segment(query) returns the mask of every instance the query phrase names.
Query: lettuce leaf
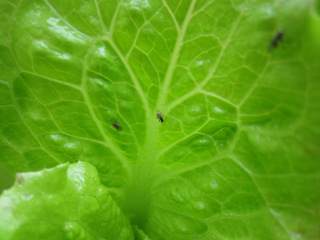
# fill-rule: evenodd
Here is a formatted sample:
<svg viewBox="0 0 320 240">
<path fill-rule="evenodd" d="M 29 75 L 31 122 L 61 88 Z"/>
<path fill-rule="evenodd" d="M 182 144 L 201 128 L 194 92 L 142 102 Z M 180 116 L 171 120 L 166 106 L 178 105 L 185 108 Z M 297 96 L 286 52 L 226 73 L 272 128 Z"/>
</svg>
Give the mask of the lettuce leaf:
<svg viewBox="0 0 320 240">
<path fill-rule="evenodd" d="M 133 239 L 133 234 L 129 222 L 114 202 L 105 186 L 101 185 L 96 169 L 90 164 L 82 162 L 72 164 L 62 164 L 52 169 L 46 169 L 39 172 L 22 173 L 18 174 L 14 185 L 11 189 L 4 192 L 0 200 L 1 221 L 0 232 L 1 239 L 24 239 L 32 237 L 32 239 L 106 239 Z"/>
<path fill-rule="evenodd" d="M 216 0 L 108 0 L 27 0 L 2 0 L 0 4 L 0 162 L 11 173 L 33 171 L 54 172 L 72 165 L 59 165 L 65 163 L 87 162 L 95 167 L 114 204 L 124 213 L 120 218 L 130 222 L 136 239 L 172 240 L 201 239 L 318 239 L 320 235 L 320 130 L 320 66 L 319 3 L 311 0 Z M 4 240 L 16 235 L 15 220 L 9 211 L 2 215 L 5 231 Z M 117 228 L 96 229 L 94 235 L 106 239 L 110 236 L 118 236 L 121 226 L 116 216 L 112 222 Z M 60 210 L 61 200 L 50 202 L 51 215 Z M 31 228 L 23 230 L 32 238 L 41 236 Z M 62 227 L 71 212 L 66 214 L 55 223 Z M 11 209 L 25 210 L 22 205 L 11 203 Z M 44 192 L 51 191 L 50 187 L 34 185 Z M 42 198 L 35 196 L 31 201 L 34 207 Z M 20 185 L 21 191 L 32 194 L 32 190 Z M 37 215 L 46 216 L 46 210 L 38 209 Z M 103 218 L 111 222 L 107 212 Z M 82 239 L 91 239 L 89 235 L 84 234 Z M 6 197 L 7 191 L 1 198 L 2 203 Z M 17 191 L 17 182 L 11 191 Z M 159 121 L 159 113 L 163 118 L 164 122 Z M 49 175 L 43 181 L 50 181 Z"/>
</svg>

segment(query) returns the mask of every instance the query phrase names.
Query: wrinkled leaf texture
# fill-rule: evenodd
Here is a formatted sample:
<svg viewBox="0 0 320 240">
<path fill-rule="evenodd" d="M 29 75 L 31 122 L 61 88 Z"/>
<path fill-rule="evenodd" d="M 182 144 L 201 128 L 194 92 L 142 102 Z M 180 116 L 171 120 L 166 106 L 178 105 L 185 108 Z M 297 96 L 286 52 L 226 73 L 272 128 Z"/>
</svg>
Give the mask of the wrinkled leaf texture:
<svg viewBox="0 0 320 240">
<path fill-rule="evenodd" d="M 1 137 L 0 142 L 1 162 L 10 172 L 36 171 L 66 163 L 87 162 L 96 167 L 100 178 L 121 210 L 135 227 L 136 238 L 157 240 L 214 239 L 320 239 L 320 211 L 320 129 L 319 125 L 320 107 L 320 53 L 319 18 L 315 1 L 305 0 L 119 0 L 2 0 L 0 8 L 0 123 Z M 277 47 L 270 47 L 270 43 L 279 29 L 285 32 Z M 164 116 L 163 124 L 155 118 L 158 111 Z M 117 121 L 122 129 L 117 129 L 111 124 Z"/>
</svg>

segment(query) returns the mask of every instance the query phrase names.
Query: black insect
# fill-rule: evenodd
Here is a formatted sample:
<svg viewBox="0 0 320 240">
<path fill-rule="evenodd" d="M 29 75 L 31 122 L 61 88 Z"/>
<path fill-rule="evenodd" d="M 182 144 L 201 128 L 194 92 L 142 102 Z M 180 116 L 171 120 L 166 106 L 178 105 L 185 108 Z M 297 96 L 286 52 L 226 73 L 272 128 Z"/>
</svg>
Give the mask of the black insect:
<svg viewBox="0 0 320 240">
<path fill-rule="evenodd" d="M 120 125 L 117 121 L 113 121 L 112 124 L 115 129 L 120 130 L 121 130 L 121 126 Z"/>
<path fill-rule="evenodd" d="M 277 48 L 279 44 L 283 38 L 284 32 L 283 30 L 279 30 L 274 37 L 271 42 L 269 47 L 269 51 L 271 51 L 276 48 Z"/>
<path fill-rule="evenodd" d="M 159 111 L 157 114 L 157 120 L 158 118 L 160 122 L 163 123 L 164 121 L 164 119 L 161 113 Z"/>
</svg>

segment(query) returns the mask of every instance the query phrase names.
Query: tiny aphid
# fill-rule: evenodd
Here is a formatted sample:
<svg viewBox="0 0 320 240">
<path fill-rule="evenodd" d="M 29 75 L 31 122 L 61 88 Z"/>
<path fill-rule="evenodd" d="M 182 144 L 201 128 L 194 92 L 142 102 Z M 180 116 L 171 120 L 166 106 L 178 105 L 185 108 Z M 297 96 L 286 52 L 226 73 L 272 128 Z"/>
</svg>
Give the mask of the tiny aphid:
<svg viewBox="0 0 320 240">
<path fill-rule="evenodd" d="M 274 37 L 271 42 L 270 45 L 269 49 L 270 51 L 276 48 L 277 48 L 283 37 L 284 33 L 284 31 L 283 30 L 279 30 Z"/>
<path fill-rule="evenodd" d="M 160 112 L 158 112 L 157 115 L 157 120 L 158 118 L 161 123 L 164 122 L 164 119 Z"/>
<path fill-rule="evenodd" d="M 120 130 L 121 130 L 121 126 L 120 125 L 117 121 L 113 121 L 112 124 L 115 129 Z"/>
<path fill-rule="evenodd" d="M 22 174 L 18 173 L 16 174 L 17 180 L 17 181 L 20 185 L 21 184 L 24 182 L 24 176 L 23 178 Z"/>
</svg>

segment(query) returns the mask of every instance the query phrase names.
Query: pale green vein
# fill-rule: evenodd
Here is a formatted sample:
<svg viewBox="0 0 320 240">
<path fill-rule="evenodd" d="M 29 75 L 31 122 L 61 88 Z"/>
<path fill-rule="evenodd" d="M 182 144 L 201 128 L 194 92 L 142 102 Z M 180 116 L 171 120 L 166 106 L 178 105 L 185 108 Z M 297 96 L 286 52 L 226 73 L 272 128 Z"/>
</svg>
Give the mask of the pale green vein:
<svg viewBox="0 0 320 240">
<path fill-rule="evenodd" d="M 189 214 L 184 211 L 183 212 L 178 209 L 173 209 L 172 207 L 164 205 L 165 204 L 153 204 L 154 207 L 157 207 L 167 211 L 169 211 L 176 214 L 181 216 L 185 216 L 190 218 L 200 220 L 198 221 L 204 222 L 203 219 Z"/>
<path fill-rule="evenodd" d="M 78 140 L 83 140 L 89 142 L 95 143 L 106 147 L 109 148 L 109 147 L 105 142 L 90 138 L 82 137 L 70 134 L 65 132 L 58 127 L 57 126 L 58 130 L 59 131 L 52 131 L 41 134 L 38 135 L 41 136 L 47 136 L 47 134 L 62 134 L 75 139 Z M 55 125 L 56 123 L 54 119 Z"/>
<path fill-rule="evenodd" d="M 73 88 L 79 91 L 81 91 L 81 87 L 78 85 L 63 81 L 61 81 L 57 79 L 50 77 L 45 76 L 37 73 L 36 72 L 32 72 L 24 70 L 21 70 L 21 73 L 25 73 L 35 76 L 45 79 L 52 82 L 58 83 L 58 84 Z"/>
<path fill-rule="evenodd" d="M 99 144 L 104 146 L 109 147 L 105 142 L 94 139 L 79 136 L 75 136 L 67 133 L 62 130 L 56 120 L 53 116 L 51 112 L 48 108 L 47 105 L 41 103 L 41 102 L 36 95 L 33 90 L 28 84 L 25 80 L 26 84 L 30 90 L 30 91 L 34 97 L 38 102 L 42 104 L 47 111 L 54 124 L 58 130 L 59 131 L 53 132 L 47 132 L 43 134 L 38 135 L 40 136 L 42 135 L 46 136 L 46 134 L 51 133 L 61 133 L 65 135 L 70 137 L 87 141 Z M 81 102 L 76 102 L 79 103 L 83 103 Z"/>
<path fill-rule="evenodd" d="M 15 152 L 19 155 L 20 155 L 21 158 L 23 158 L 24 150 L 20 149 L 15 145 L 11 144 L 13 143 L 9 141 L 5 138 L 2 138 L 1 136 L 1 142 L 3 145 L 1 146 L 5 146 L 6 144 L 6 147 Z M 27 162 L 24 162 L 20 164 L 22 165 L 25 170 L 26 168 Z M 3 162 L 2 163 L 3 165 Z"/>
<path fill-rule="evenodd" d="M 175 141 L 169 145 L 168 145 L 161 150 L 157 156 L 158 159 L 164 154 L 171 149 L 176 146 L 180 143 L 187 139 L 193 135 L 199 132 L 202 128 L 206 126 L 206 124 L 210 122 L 210 121 L 208 118 L 204 123 L 190 133 L 181 138 L 180 138 L 176 141 Z"/>
<path fill-rule="evenodd" d="M 218 153 L 213 157 L 206 159 L 202 159 L 201 161 L 197 161 L 185 166 L 181 167 L 162 173 L 158 175 L 153 183 L 153 186 L 156 186 L 169 179 L 175 176 L 189 171 L 194 170 L 197 168 L 203 167 L 204 166 L 209 165 L 219 160 L 228 156 L 228 154 L 224 153 Z"/>
<path fill-rule="evenodd" d="M 48 0 L 44 0 L 45 3 L 56 16 L 69 27 L 82 36 L 87 39 L 91 39 L 91 37 L 80 31 L 72 25 L 58 12 Z"/>
<path fill-rule="evenodd" d="M 41 103 L 40 99 L 37 97 L 32 88 L 31 88 L 26 80 L 23 81 L 27 84 L 26 85 L 29 89 L 33 96 L 38 102 L 40 104 L 46 109 L 50 117 L 58 130 L 62 132 L 58 124 L 55 119 L 52 115 L 47 106 L 47 105 Z"/>
<path fill-rule="evenodd" d="M 197 11 L 194 11 L 194 16 L 198 15 L 200 13 L 206 12 L 206 9 L 212 4 L 217 2 L 215 1 L 206 1 L 208 2 L 204 4 L 199 8 L 195 10 Z"/>
<path fill-rule="evenodd" d="M 265 179 L 276 179 L 280 180 L 284 178 L 298 178 L 311 180 L 318 181 L 320 180 L 320 176 L 315 174 L 309 173 L 308 175 L 304 175 L 300 173 L 292 172 L 290 173 L 286 173 L 276 174 L 270 173 L 263 175 L 265 174 L 259 174 L 253 173 L 252 175 L 256 177 L 256 178 Z"/>
<path fill-rule="evenodd" d="M 97 234 L 95 234 L 86 227 L 84 226 L 80 220 L 75 220 L 74 222 L 78 223 L 87 233 L 93 237 L 93 239 L 98 239 Z M 83 236 L 83 232 L 81 232 L 81 239 Z M 88 236 L 87 234 L 85 238 L 89 237 Z M 79 207 L 76 209 L 79 211 Z M 79 213 L 77 214 L 79 217 Z M 50 211 L 49 209 L 48 212 Z"/>
<path fill-rule="evenodd" d="M 100 21 L 100 23 L 101 29 L 103 33 L 107 33 L 107 29 L 105 25 L 102 17 L 101 10 L 97 1 L 98 0 L 94 0 L 94 2 L 97 14 Z"/>
<path fill-rule="evenodd" d="M 91 53 L 90 48 L 87 53 L 83 62 L 83 69 L 81 81 L 82 93 L 83 96 L 86 104 L 88 108 L 90 114 L 95 124 L 99 130 L 104 140 L 109 147 L 110 149 L 126 168 L 126 169 L 130 169 L 131 167 L 128 160 L 123 154 L 121 149 L 113 143 L 113 142 L 105 133 L 105 131 L 93 108 L 88 92 L 87 85 L 87 78 L 88 60 L 90 56 Z"/>
<path fill-rule="evenodd" d="M 153 69 L 151 69 L 155 72 L 156 76 L 155 74 L 156 77 L 153 78 L 158 79 L 158 85 L 160 81 L 159 71 L 157 71 L 156 65 L 152 62 L 150 58 L 149 57 L 149 62 L 151 65 Z M 154 84 L 152 83 L 156 80 L 152 80 L 151 81 L 150 76 L 143 67 L 141 70 L 143 70 L 145 74 L 145 76 L 148 76 L 149 81 L 152 86 Z M 140 53 L 146 56 L 147 58 L 148 56 L 148 54 L 143 51 L 137 47 L 136 46 L 137 51 L 140 51 Z M 150 84 L 149 87 L 150 89 Z"/>
<path fill-rule="evenodd" d="M 225 98 L 224 98 L 219 95 L 212 92 L 210 92 L 206 90 L 201 89 L 200 91 L 199 89 L 199 93 L 201 93 L 205 95 L 210 96 L 217 99 L 222 101 L 234 107 L 237 107 L 234 103 Z"/>
<path fill-rule="evenodd" d="M 168 5 L 166 1 L 167 0 L 162 0 L 162 2 L 165 7 L 170 15 L 172 19 L 177 32 L 178 32 L 180 28 L 178 23 L 176 19 L 174 14 L 171 9 Z"/>
<path fill-rule="evenodd" d="M 199 195 L 206 196 L 208 198 L 209 198 L 220 205 L 221 205 L 221 202 L 217 201 L 214 197 L 215 196 L 211 194 L 203 191 L 191 181 L 190 180 L 187 176 L 187 178 L 184 176 L 181 175 L 174 179 L 178 179 L 180 180 L 186 185 L 188 189 L 191 189 L 191 187 L 193 191 L 198 193 Z"/>
<path fill-rule="evenodd" d="M 241 108 L 241 107 L 251 95 L 258 85 L 259 81 L 264 75 L 269 65 L 268 61 L 267 60 L 259 76 L 256 80 L 251 86 L 249 90 L 243 98 L 239 104 L 236 105 L 240 108 Z"/>
<path fill-rule="evenodd" d="M 47 136 L 47 134 L 52 133 L 61 134 L 61 133 L 70 137 L 77 138 L 75 139 L 80 139 L 88 141 L 97 143 L 101 145 L 103 145 L 109 147 L 104 142 L 93 139 L 86 138 L 84 137 L 76 136 L 66 133 L 60 129 L 59 124 L 58 124 L 46 105 L 41 103 L 41 102 L 36 95 L 33 90 L 28 84 L 26 81 L 25 82 L 28 87 L 30 91 L 34 97 L 38 102 L 39 103 L 46 109 L 50 117 L 58 130 L 59 131 L 53 132 L 48 132 L 41 134 L 37 135 L 40 136 Z"/>
<path fill-rule="evenodd" d="M 116 8 L 112 17 L 112 18 L 109 28 L 109 35 L 110 39 L 113 39 L 113 37 L 116 21 L 117 18 L 121 7 L 123 2 L 123 0 L 119 0 Z"/>
<path fill-rule="evenodd" d="M 207 83 L 213 76 L 220 64 L 225 52 L 229 45 L 236 30 L 240 23 L 242 18 L 241 12 L 235 21 L 225 42 L 222 46 L 222 48 L 214 64 L 211 68 L 211 70 L 200 84 L 195 88 L 191 91 L 179 98 L 172 102 L 167 106 L 167 110 L 168 112 L 178 105 L 185 101 L 187 99 L 199 92 Z"/>
<path fill-rule="evenodd" d="M 271 215 L 278 223 L 283 229 L 290 237 L 293 237 L 292 232 L 285 226 L 283 222 L 280 221 L 273 211 L 265 197 L 260 190 L 256 181 L 252 175 L 252 173 L 247 167 L 243 165 L 241 161 L 240 161 L 234 156 L 230 156 L 230 159 L 243 170 L 249 175 L 257 190 L 257 191 L 263 200 L 268 210 Z"/>
<path fill-rule="evenodd" d="M 271 206 L 283 208 L 296 209 L 297 209 L 305 212 L 315 217 L 316 217 L 316 214 L 313 209 L 308 209 L 304 207 L 300 207 L 295 205 L 285 204 L 276 203 L 272 203 L 272 204 L 269 205 Z"/>
<path fill-rule="evenodd" d="M 137 147 L 141 146 L 140 145 L 138 140 L 132 127 L 132 126 L 121 113 L 121 111 L 119 111 L 119 109 L 117 101 L 116 100 L 117 113 L 120 117 L 122 122 L 124 122 L 128 127 L 129 131 L 130 131 L 133 138 Z M 109 110 L 109 109 L 101 105 L 97 106 L 101 108 L 103 109 L 108 110 Z"/>
<path fill-rule="evenodd" d="M 104 38 L 110 45 L 113 49 L 122 62 L 124 66 L 128 72 L 130 77 L 133 82 L 135 88 L 140 96 L 140 97 L 142 101 L 144 109 L 145 108 L 147 116 L 150 116 L 150 109 L 146 95 L 143 90 L 140 83 L 130 65 L 127 61 L 123 55 L 120 50 L 113 41 L 113 40 L 107 37 L 105 38 Z"/>
<path fill-rule="evenodd" d="M 192 2 L 191 2 L 187 13 L 181 28 L 178 32 L 178 37 L 173 51 L 171 56 L 166 74 L 165 73 L 164 81 L 161 88 L 162 95 L 161 93 L 159 97 L 156 105 L 156 109 L 160 109 L 160 106 L 164 104 L 167 97 L 169 93 L 169 87 L 171 83 L 173 76 L 179 57 L 182 45 L 188 26 L 189 23 L 192 17 L 192 13 L 196 2 L 196 0 L 192 0 Z"/>
<path fill-rule="evenodd" d="M 230 180 L 229 179 L 226 175 L 222 173 L 222 174 L 217 171 L 217 169 L 215 169 L 215 167 L 210 164 L 210 165 L 206 166 L 211 169 L 212 172 L 214 172 L 214 174 L 224 180 L 224 181 L 229 183 Z M 236 187 L 234 185 L 230 184 L 229 185 L 229 186 L 232 190 L 233 192 L 228 196 L 230 197 L 224 197 L 223 202 L 227 201 L 231 199 L 235 196 L 240 193 L 245 193 L 242 191 L 237 191 Z M 226 157 L 223 159 L 229 159 L 229 155 L 226 154 Z"/>
<path fill-rule="evenodd" d="M 151 17 L 142 24 L 138 30 L 138 32 L 137 32 L 133 41 L 132 45 L 124 57 L 126 58 L 124 59 L 128 59 L 128 58 L 136 45 L 136 44 L 141 32 L 145 26 L 149 25 L 152 26 L 150 22 L 156 15 L 157 12 L 154 12 Z"/>
<path fill-rule="evenodd" d="M 14 83 L 12 80 L 12 84 L 10 87 L 10 93 L 13 103 L 18 114 L 21 120 L 33 137 L 38 144 L 52 159 L 58 163 L 62 163 L 62 161 L 61 161 L 55 157 L 55 156 L 51 154 L 51 152 L 46 149 L 38 138 L 29 126 L 23 117 L 23 116 L 18 106 L 18 104 L 16 100 L 17 99 L 14 94 L 13 86 L 12 86 Z"/>
<path fill-rule="evenodd" d="M 205 38 L 211 38 L 215 40 L 219 43 L 220 46 L 222 46 L 222 44 L 219 38 L 218 39 L 215 35 L 211 34 L 203 34 L 192 38 L 190 38 L 183 42 L 183 44 L 191 43 L 192 42 Z M 214 48 L 214 47 L 215 46 L 211 47 Z M 202 54 L 201 52 L 200 54 Z"/>
<path fill-rule="evenodd" d="M 0 79 L 0 84 L 9 85 L 9 83 L 5 81 Z"/>
<path fill-rule="evenodd" d="M 211 217 L 206 220 L 210 223 L 211 222 L 213 222 L 219 219 L 219 220 L 224 219 L 249 219 L 253 217 L 261 217 L 261 214 L 263 214 L 263 211 L 259 211 L 257 212 L 244 215 L 238 215 L 231 213 L 233 214 L 225 214 L 212 217 Z M 247 238 L 250 239 L 254 239 L 252 238 Z"/>
</svg>

